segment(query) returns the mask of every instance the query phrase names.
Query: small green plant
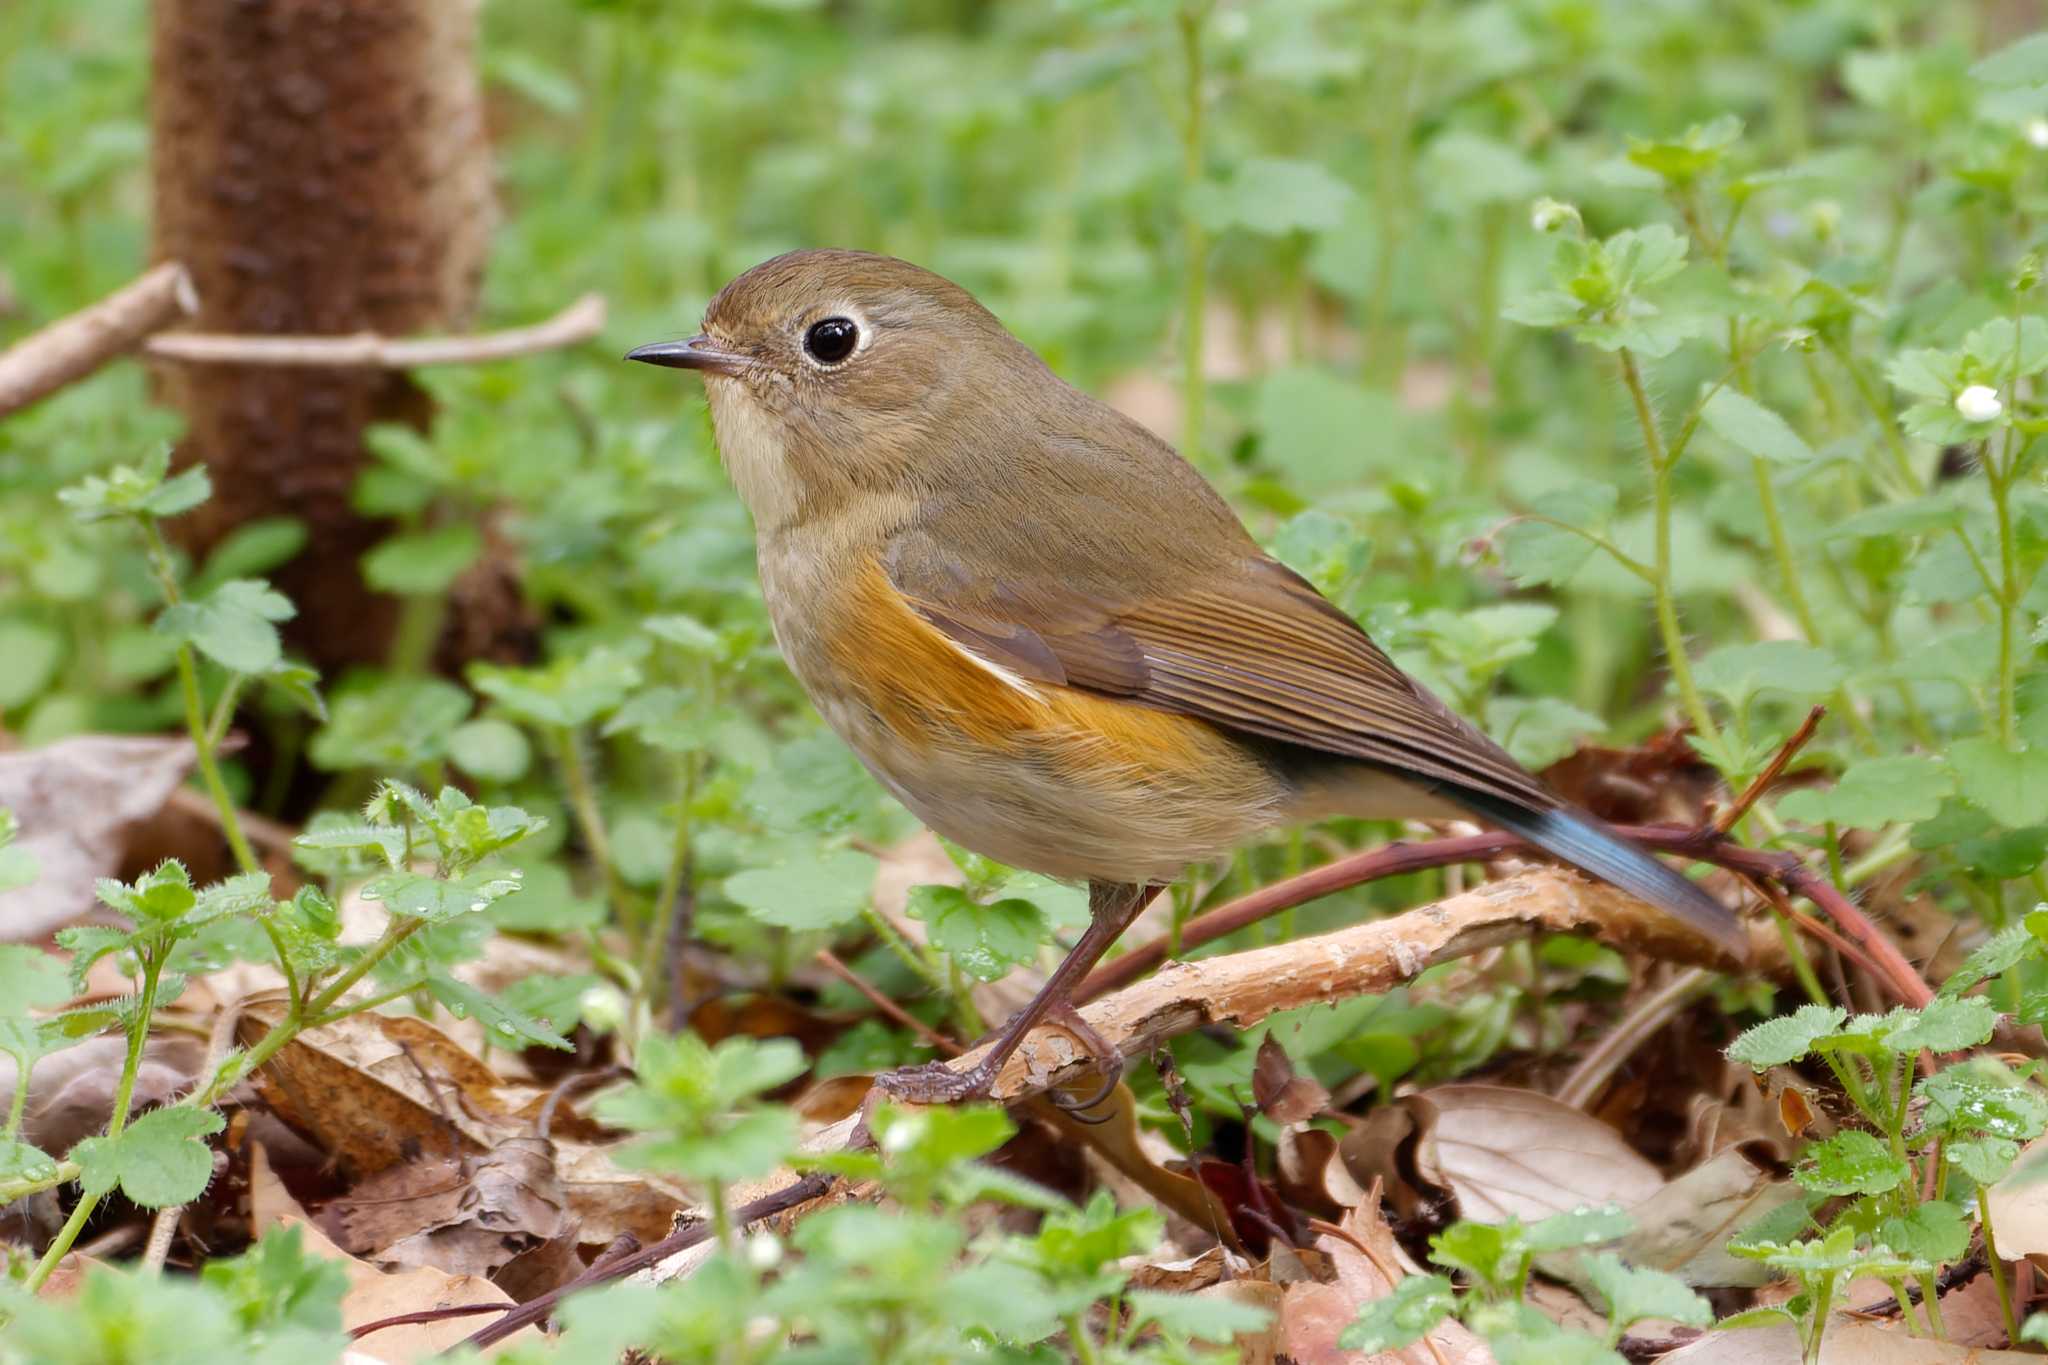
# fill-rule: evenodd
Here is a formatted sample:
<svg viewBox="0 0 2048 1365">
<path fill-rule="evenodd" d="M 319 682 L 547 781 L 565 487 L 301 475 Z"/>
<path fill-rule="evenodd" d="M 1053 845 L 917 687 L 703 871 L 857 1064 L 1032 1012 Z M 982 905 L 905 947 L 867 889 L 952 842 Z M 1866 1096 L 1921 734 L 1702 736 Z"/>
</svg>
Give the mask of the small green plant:
<svg viewBox="0 0 2048 1365">
<path fill-rule="evenodd" d="M 1448 1320 L 1459 1320 L 1487 1341 L 1489 1349 L 1504 1363 L 1545 1361 L 1549 1365 L 1617 1365 L 1623 1359 L 1614 1349 L 1630 1326 L 1650 1317 L 1703 1327 L 1713 1320 L 1707 1303 L 1676 1277 L 1658 1271 L 1630 1267 L 1612 1253 L 1584 1254 L 1586 1249 L 1615 1240 L 1630 1230 L 1630 1221 L 1617 1210 L 1578 1210 L 1526 1224 L 1515 1218 L 1499 1224 L 1459 1221 L 1432 1237 L 1430 1260 L 1463 1279 L 1461 1286 L 1444 1274 L 1411 1275 L 1396 1283 L 1389 1294 L 1368 1304 L 1338 1338 L 1341 1348 L 1371 1353 L 1394 1351 L 1421 1340 Z M 1561 1327 L 1524 1301 L 1529 1276 L 1539 1257 L 1558 1258 L 1569 1254 L 1574 1275 L 1584 1280 L 1609 1320 L 1605 1339 Z"/>
</svg>

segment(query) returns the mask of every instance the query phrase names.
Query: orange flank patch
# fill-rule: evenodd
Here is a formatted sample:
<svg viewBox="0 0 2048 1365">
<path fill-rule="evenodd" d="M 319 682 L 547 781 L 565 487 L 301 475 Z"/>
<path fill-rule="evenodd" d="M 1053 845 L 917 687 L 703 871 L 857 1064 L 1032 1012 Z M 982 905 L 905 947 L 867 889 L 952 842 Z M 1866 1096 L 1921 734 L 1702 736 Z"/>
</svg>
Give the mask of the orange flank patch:
<svg viewBox="0 0 2048 1365">
<path fill-rule="evenodd" d="M 844 599 L 848 611 L 824 641 L 841 685 L 858 680 L 844 699 L 868 710 L 897 740 L 922 754 L 937 750 L 985 749 L 1023 759 L 1074 758 L 1171 783 L 1192 781 L 1200 785 L 1249 762 L 1243 747 L 1205 721 L 1045 682 L 1007 678 L 1001 670 L 978 662 L 906 604 L 878 565 L 867 568 Z"/>
</svg>

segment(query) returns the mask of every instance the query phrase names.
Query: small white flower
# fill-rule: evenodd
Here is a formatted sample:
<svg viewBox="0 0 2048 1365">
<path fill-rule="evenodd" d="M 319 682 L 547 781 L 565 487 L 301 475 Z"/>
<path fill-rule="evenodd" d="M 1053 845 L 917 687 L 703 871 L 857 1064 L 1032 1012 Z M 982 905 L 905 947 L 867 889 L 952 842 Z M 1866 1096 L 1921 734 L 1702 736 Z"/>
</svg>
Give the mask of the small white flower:
<svg viewBox="0 0 2048 1365">
<path fill-rule="evenodd" d="M 606 1032 L 616 1031 L 625 1021 L 627 1009 L 625 997 L 617 988 L 608 984 L 589 987 L 579 998 L 579 1013 L 581 1018 L 595 1029 Z"/>
<path fill-rule="evenodd" d="M 1988 422 L 1999 416 L 2004 409 L 1995 389 L 1981 384 L 1968 386 L 1958 394 L 1954 402 L 1955 409 L 1965 421 L 1976 423 Z"/>
<path fill-rule="evenodd" d="M 748 1264 L 758 1271 L 767 1271 L 777 1266 L 783 1258 L 784 1250 L 782 1243 L 773 1233 L 763 1232 L 750 1237 L 744 1242 L 744 1252 Z"/>
<path fill-rule="evenodd" d="M 1578 221 L 1580 216 L 1575 206 L 1546 196 L 1535 201 L 1531 210 L 1531 227 L 1539 233 L 1548 233 L 1560 230 L 1568 224 Z"/>
<path fill-rule="evenodd" d="M 893 1157 L 899 1152 L 906 1152 L 917 1145 L 919 1140 L 924 1137 L 925 1122 L 923 1114 L 898 1114 L 886 1133 L 882 1134 L 881 1149 Z"/>
<path fill-rule="evenodd" d="M 2037 117 L 2029 120 L 2025 126 L 2025 138 L 2036 149 L 2048 149 L 2048 117 Z"/>
</svg>

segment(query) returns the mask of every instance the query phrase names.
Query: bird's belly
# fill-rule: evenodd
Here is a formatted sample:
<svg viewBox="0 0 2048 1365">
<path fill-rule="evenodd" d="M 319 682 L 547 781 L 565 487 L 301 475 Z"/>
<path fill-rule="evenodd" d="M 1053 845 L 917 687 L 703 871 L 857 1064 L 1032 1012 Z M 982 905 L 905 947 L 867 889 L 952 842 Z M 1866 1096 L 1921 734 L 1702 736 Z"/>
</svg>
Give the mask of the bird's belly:
<svg viewBox="0 0 2048 1365">
<path fill-rule="evenodd" d="M 1000 862 L 1058 877 L 1130 882 L 1170 880 L 1189 864 L 1224 854 L 1285 819 L 1298 794 L 1290 780 L 1256 748 L 1200 720 L 1070 689 L 1013 678 L 967 655 L 906 606 L 878 568 L 854 575 L 830 610 L 796 617 L 775 610 L 778 639 L 786 657 L 824 718 L 893 794 L 937 833 Z"/>
</svg>

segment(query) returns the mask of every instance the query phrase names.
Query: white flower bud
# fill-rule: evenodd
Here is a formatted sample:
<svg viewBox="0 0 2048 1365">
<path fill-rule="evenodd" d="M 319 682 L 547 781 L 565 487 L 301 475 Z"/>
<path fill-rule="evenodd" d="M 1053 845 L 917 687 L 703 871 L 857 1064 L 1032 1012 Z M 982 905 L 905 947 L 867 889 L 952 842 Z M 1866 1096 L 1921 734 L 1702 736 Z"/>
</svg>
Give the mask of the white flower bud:
<svg viewBox="0 0 2048 1365">
<path fill-rule="evenodd" d="M 1966 421 L 1974 423 L 1988 422 L 1998 417 L 2004 409 L 1995 389 L 1981 384 L 1967 387 L 1959 393 L 1954 401 L 1954 406 L 1959 415 Z"/>
<path fill-rule="evenodd" d="M 892 1155 L 901 1153 L 915 1146 L 923 1137 L 927 1125 L 923 1115 L 907 1113 L 897 1115 L 880 1138 L 879 1146 L 883 1152 Z"/>
<path fill-rule="evenodd" d="M 579 998 L 579 1012 L 583 1021 L 598 1032 L 616 1032 L 626 1020 L 627 1001 L 618 988 L 609 984 L 600 984 L 588 988 Z"/>
<path fill-rule="evenodd" d="M 1579 221 L 1580 215 L 1575 206 L 1546 196 L 1535 201 L 1531 210 L 1531 227 L 1540 234 L 1554 232 Z"/>
<path fill-rule="evenodd" d="M 779 1265 L 783 1258 L 784 1248 L 778 1237 L 769 1232 L 762 1232 L 747 1238 L 744 1244 L 744 1252 L 747 1263 L 758 1271 L 768 1271 Z"/>
<path fill-rule="evenodd" d="M 2024 131 L 2026 139 L 2036 149 L 2048 150 L 2048 117 L 2036 117 L 2028 120 Z"/>
</svg>

